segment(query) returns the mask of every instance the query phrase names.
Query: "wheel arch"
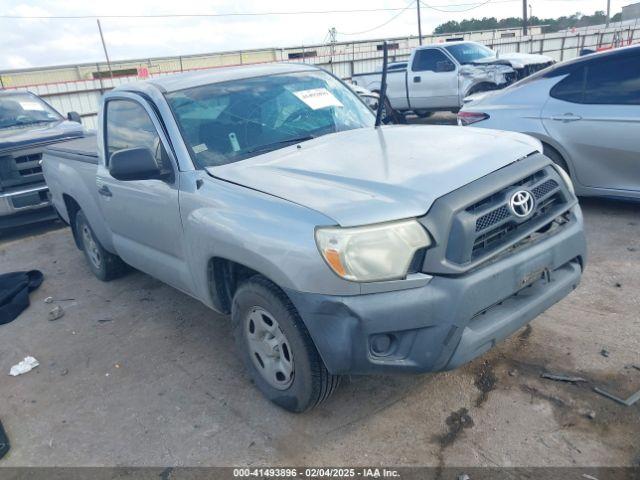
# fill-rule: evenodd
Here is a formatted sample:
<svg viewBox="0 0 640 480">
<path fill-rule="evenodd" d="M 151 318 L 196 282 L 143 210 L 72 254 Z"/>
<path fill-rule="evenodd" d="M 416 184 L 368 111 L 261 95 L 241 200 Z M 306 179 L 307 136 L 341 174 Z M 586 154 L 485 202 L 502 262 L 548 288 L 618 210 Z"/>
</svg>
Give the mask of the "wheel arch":
<svg viewBox="0 0 640 480">
<path fill-rule="evenodd" d="M 74 240 L 75 243 L 78 249 L 82 250 L 82 247 L 79 236 L 76 226 L 76 218 L 77 214 L 81 209 L 79 203 L 70 195 L 65 192 L 62 196 L 64 203 L 66 211 L 67 216 Z"/>
</svg>

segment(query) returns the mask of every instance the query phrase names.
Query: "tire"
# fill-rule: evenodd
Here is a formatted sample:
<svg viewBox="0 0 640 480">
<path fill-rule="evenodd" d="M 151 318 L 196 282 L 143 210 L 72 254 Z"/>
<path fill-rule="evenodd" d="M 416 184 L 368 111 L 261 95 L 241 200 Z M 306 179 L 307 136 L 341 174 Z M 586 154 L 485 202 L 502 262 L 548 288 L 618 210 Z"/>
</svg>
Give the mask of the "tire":
<svg viewBox="0 0 640 480">
<path fill-rule="evenodd" d="M 106 282 L 120 277 L 126 273 L 127 269 L 127 265 L 117 256 L 105 250 L 101 245 L 95 236 L 83 212 L 81 210 L 76 213 L 75 224 L 76 234 L 90 269 L 97 278 Z"/>
<path fill-rule="evenodd" d="M 548 145 L 543 143 L 543 154 L 552 160 L 556 164 L 559 166 L 571 177 L 571 173 L 566 162 L 558 151 Z"/>
<path fill-rule="evenodd" d="M 382 112 L 382 124 L 406 124 L 407 122 L 406 118 L 404 114 L 396 110 L 391 106 L 390 102 L 386 96 L 384 100 Z"/>
<path fill-rule="evenodd" d="M 300 413 L 315 407 L 331 396 L 339 382 L 339 376 L 331 375 L 326 368 L 302 320 L 288 297 L 275 284 L 257 274 L 241 284 L 233 297 L 231 316 L 236 346 L 241 357 L 254 383 L 265 397 L 280 407 L 291 412 Z"/>
<path fill-rule="evenodd" d="M 417 110 L 413 112 L 418 116 L 418 117 L 423 119 L 431 117 L 434 113 L 435 112 L 423 110 Z"/>
</svg>

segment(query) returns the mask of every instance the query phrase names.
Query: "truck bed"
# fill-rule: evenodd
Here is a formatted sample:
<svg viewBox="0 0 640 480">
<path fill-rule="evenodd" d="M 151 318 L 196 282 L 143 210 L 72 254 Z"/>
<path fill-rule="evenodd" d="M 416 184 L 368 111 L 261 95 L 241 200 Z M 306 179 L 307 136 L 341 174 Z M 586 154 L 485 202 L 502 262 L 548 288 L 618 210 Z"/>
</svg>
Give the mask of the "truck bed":
<svg viewBox="0 0 640 480">
<path fill-rule="evenodd" d="M 97 140 L 95 135 L 89 136 L 59 143 L 45 149 L 45 153 L 61 158 L 79 161 L 98 165 Z"/>
</svg>

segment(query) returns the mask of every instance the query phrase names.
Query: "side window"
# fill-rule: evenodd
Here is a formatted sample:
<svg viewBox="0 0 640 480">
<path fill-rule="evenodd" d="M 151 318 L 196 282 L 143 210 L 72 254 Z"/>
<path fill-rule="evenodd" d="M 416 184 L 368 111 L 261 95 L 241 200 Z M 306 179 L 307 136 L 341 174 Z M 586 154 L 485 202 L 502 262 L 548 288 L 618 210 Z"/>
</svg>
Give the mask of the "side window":
<svg viewBox="0 0 640 480">
<path fill-rule="evenodd" d="M 561 100 L 574 103 L 582 103 L 584 96 L 584 89 L 586 68 L 582 66 L 572 71 L 568 76 L 567 76 L 553 87 L 550 92 L 551 97 Z"/>
<path fill-rule="evenodd" d="M 123 149 L 139 147 L 147 147 L 153 152 L 157 163 L 162 173 L 172 173 L 172 167 L 167 153 L 161 141 L 157 131 L 151 119 L 143 107 L 138 102 L 127 100 L 112 100 L 107 103 L 106 118 L 106 142 L 107 160 L 114 153 Z"/>
<path fill-rule="evenodd" d="M 444 53 L 437 49 L 432 48 L 430 49 L 417 50 L 414 57 L 412 65 L 412 71 L 437 71 L 437 63 L 446 61 L 446 62 L 452 63 Z"/>
<path fill-rule="evenodd" d="M 640 105 L 640 55 L 629 55 L 624 58 L 608 58 L 591 62 L 587 69 L 584 103 L 593 104 L 634 105 Z"/>
</svg>

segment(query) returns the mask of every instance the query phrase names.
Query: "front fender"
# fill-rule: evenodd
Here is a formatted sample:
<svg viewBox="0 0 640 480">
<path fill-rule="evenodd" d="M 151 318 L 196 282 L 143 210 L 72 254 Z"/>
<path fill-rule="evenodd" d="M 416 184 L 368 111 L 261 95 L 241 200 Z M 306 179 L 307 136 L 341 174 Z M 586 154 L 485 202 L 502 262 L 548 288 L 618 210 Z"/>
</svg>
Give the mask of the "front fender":
<svg viewBox="0 0 640 480">
<path fill-rule="evenodd" d="M 180 201 L 186 251 L 198 297 L 211 306 L 211 299 L 208 281 L 208 263 L 213 258 L 221 258 L 235 262 L 257 271 L 281 287 L 298 291 L 331 294 L 352 295 L 360 293 L 360 285 L 340 278 L 331 271 L 318 252 L 314 236 L 316 226 L 337 224 L 333 220 L 317 212 L 285 200 L 247 188 L 209 177 L 202 172 L 192 173 L 184 172 L 183 177 L 202 176 L 203 185 L 199 188 L 191 188 L 192 178 L 182 178 L 181 185 Z"/>
</svg>

